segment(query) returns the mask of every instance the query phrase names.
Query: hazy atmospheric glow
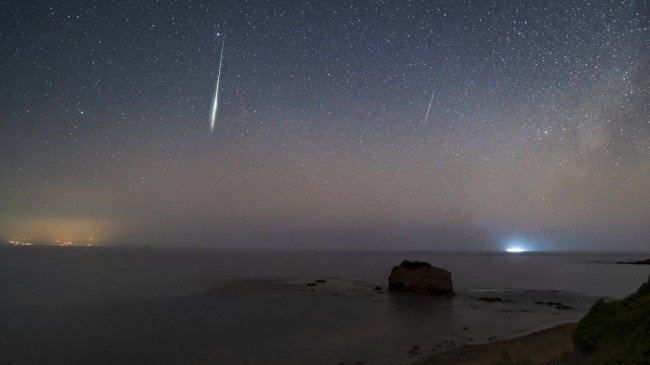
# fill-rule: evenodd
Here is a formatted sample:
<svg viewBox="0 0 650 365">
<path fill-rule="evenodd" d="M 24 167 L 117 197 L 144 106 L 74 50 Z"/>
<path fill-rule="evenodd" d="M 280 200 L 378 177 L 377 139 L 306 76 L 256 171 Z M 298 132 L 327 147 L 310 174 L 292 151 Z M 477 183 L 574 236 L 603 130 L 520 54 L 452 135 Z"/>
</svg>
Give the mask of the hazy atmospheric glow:
<svg viewBox="0 0 650 365">
<path fill-rule="evenodd" d="M 58 240 L 69 242 L 95 237 L 98 243 L 233 247 L 410 250 L 504 250 L 510 237 L 527 237 L 527 242 L 543 242 L 543 250 L 647 249 L 650 233 L 650 54 L 647 1 L 597 2 L 555 0 L 544 2 L 430 1 L 276 2 L 260 1 L 165 3 L 151 1 L 78 3 L 64 1 L 36 7 L 29 1 L 10 0 L 0 13 L 0 56 L 3 66 L 0 101 L 0 240 Z M 222 39 L 227 22 L 228 43 Z"/>
</svg>

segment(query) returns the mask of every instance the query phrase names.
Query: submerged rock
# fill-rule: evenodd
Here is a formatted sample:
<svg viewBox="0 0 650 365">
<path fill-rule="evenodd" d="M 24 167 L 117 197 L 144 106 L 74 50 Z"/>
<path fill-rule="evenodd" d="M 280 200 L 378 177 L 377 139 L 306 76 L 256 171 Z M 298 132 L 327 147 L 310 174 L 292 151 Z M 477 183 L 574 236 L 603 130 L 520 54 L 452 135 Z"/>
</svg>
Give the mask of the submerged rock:
<svg viewBox="0 0 650 365">
<path fill-rule="evenodd" d="M 451 278 L 451 273 L 444 269 L 432 266 L 428 263 L 424 262 L 412 261 L 405 260 L 398 266 L 393 267 L 390 275 L 388 279 L 389 283 L 389 289 L 393 290 L 413 292 L 421 294 L 432 295 L 446 295 L 451 296 L 455 295 Z"/>
<path fill-rule="evenodd" d="M 625 264 L 644 265 L 650 265 L 650 257 L 649 259 L 633 261 L 622 261 L 616 263 L 618 264 Z"/>
<path fill-rule="evenodd" d="M 565 310 L 569 310 L 576 309 L 572 307 L 564 304 L 559 304 L 561 305 L 556 306 L 556 309 Z"/>
<path fill-rule="evenodd" d="M 479 300 L 490 303 L 498 302 L 505 303 L 512 303 L 512 300 L 500 298 L 501 297 L 481 297 L 477 299 Z"/>
</svg>

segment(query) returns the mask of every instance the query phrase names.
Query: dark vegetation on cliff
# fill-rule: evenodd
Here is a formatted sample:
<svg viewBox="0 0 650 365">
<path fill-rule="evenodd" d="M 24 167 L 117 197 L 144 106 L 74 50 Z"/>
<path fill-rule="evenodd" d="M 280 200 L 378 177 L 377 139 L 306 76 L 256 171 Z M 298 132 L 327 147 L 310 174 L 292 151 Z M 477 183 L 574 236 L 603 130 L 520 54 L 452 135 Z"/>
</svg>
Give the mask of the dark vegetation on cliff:
<svg viewBox="0 0 650 365">
<path fill-rule="evenodd" d="M 606 302 L 602 300 L 597 301 L 589 312 L 579 323 L 573 337 L 575 347 L 584 357 L 583 364 L 596 365 L 606 364 L 611 365 L 622 364 L 650 364 L 650 277 L 648 282 L 644 283 L 637 292 L 621 300 Z"/>
</svg>

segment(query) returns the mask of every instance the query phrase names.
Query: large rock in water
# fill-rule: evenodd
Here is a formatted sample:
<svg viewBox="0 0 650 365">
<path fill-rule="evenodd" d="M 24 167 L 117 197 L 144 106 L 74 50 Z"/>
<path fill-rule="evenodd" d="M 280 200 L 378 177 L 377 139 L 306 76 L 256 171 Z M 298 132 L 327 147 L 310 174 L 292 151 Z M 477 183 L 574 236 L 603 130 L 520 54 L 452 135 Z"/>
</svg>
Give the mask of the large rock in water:
<svg viewBox="0 0 650 365">
<path fill-rule="evenodd" d="M 393 267 L 390 275 L 388 279 L 389 283 L 389 289 L 402 291 L 406 291 L 429 295 L 447 295 L 451 296 L 455 295 L 451 278 L 451 273 L 444 269 L 432 266 L 428 263 L 424 262 L 412 261 L 405 260 L 398 266 Z"/>
</svg>

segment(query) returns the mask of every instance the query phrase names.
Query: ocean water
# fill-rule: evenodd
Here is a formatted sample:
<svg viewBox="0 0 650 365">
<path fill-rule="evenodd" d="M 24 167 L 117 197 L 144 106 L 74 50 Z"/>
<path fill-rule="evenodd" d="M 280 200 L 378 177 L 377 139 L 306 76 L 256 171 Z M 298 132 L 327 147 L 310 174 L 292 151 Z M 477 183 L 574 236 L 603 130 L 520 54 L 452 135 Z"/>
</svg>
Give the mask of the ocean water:
<svg viewBox="0 0 650 365">
<path fill-rule="evenodd" d="M 518 335 L 582 317 L 597 298 L 620 298 L 634 292 L 649 276 L 650 266 L 616 265 L 615 261 L 648 258 L 648 254 L 603 253 L 521 254 L 483 253 L 396 253 L 283 251 L 248 251 L 199 249 L 86 247 L 71 248 L 33 247 L 0 247 L 0 364 L 357 364 L 405 364 L 430 353 L 461 344 L 479 343 Z M 405 259 L 426 261 L 451 271 L 457 296 L 453 298 L 438 298 L 375 290 L 378 285 L 385 289 L 390 268 Z M 573 309 L 560 309 L 548 302 L 565 304 Z M 313 286 L 314 280 L 327 280 Z"/>
</svg>

